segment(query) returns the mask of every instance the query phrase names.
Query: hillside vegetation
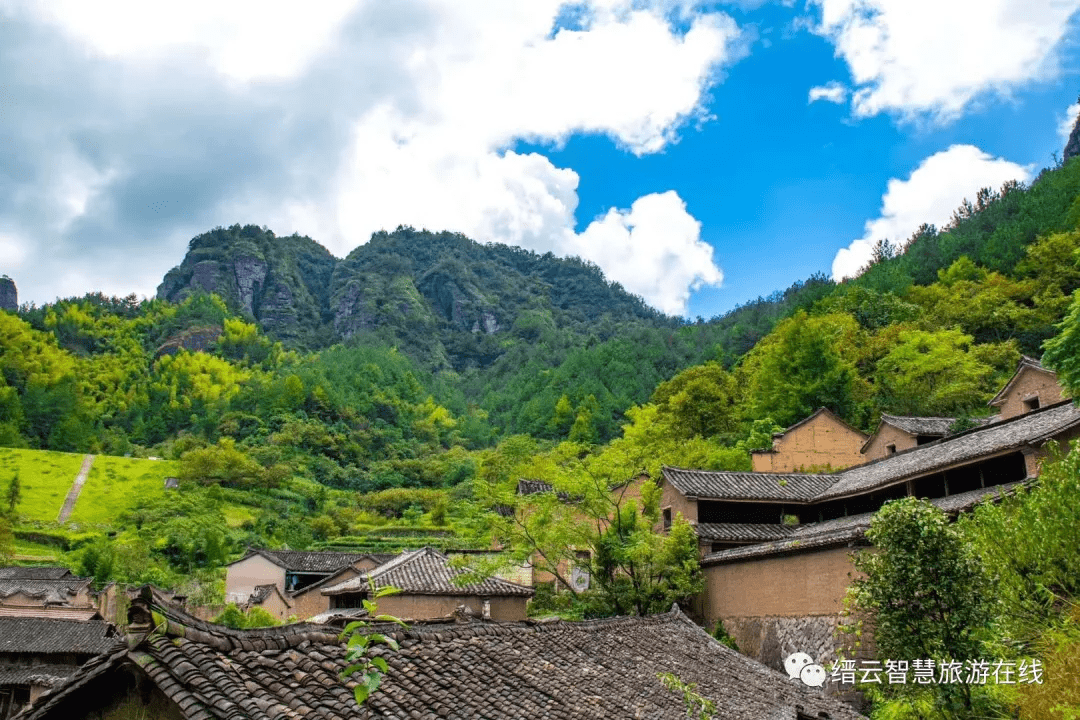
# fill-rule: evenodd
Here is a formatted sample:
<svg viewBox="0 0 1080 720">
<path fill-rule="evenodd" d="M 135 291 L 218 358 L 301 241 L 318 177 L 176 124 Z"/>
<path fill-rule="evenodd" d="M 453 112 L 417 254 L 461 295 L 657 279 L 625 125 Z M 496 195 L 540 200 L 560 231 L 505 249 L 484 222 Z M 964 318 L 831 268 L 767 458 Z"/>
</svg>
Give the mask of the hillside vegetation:
<svg viewBox="0 0 1080 720">
<path fill-rule="evenodd" d="M 1025 354 L 1046 357 L 1074 384 L 1080 347 L 1080 160 L 1044 172 L 1029 188 L 1015 183 L 981 191 L 942 229 L 925 226 L 907 242 L 882 242 L 862 276 L 838 285 L 819 275 L 717 318 L 689 323 L 654 312 L 586 262 L 405 228 L 379 234 L 340 261 L 308 237 L 281 238 L 257 226 L 220 228 L 194 238 L 182 263 L 167 275 L 154 301 L 91 295 L 0 315 L 0 487 L 8 495 L 16 470 L 20 489 L 0 524 L 0 555 L 11 550 L 3 531 L 12 526 L 20 553 L 50 552 L 96 579 L 183 586 L 196 602 L 220 599 L 222 565 L 249 546 L 391 550 L 421 545 L 490 547 L 494 507 L 512 502 L 519 478 L 546 479 L 574 492 L 609 488 L 644 469 L 655 477 L 661 463 L 709 469 L 749 469 L 749 450 L 767 446 L 773 433 L 825 405 L 862 430 L 872 430 L 882 412 L 967 418 L 988 413 L 987 403 Z M 66 525 L 55 520 L 85 453 L 98 455 L 81 497 Z M 174 473 L 182 481 L 179 491 L 164 491 L 163 478 Z"/>
</svg>

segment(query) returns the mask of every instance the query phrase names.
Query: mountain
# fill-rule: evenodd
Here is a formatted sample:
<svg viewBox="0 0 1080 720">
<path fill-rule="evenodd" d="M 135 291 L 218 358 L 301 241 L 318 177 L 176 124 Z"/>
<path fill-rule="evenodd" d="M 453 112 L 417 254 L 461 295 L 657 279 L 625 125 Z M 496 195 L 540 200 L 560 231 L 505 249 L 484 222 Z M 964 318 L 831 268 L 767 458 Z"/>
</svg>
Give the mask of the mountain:
<svg viewBox="0 0 1080 720">
<path fill-rule="evenodd" d="M 337 261 L 325 248 L 309 238 L 297 235 L 278 237 L 270 230 L 252 225 L 226 228 L 218 228 L 193 238 L 183 262 L 168 272 L 157 292 L 157 297 L 178 303 L 197 291 L 216 293 L 234 310 L 259 321 L 265 330 L 287 344 L 307 347 L 324 344 L 332 338 L 327 334 L 330 280 Z"/>
<path fill-rule="evenodd" d="M 598 266 L 575 258 L 565 259 L 498 244 L 482 245 L 460 234 L 399 228 L 393 232 L 379 232 L 340 261 L 311 238 L 299 236 L 279 237 L 265 227 L 233 225 L 194 237 L 183 262 L 164 277 L 157 296 L 177 303 L 197 291 L 216 292 L 234 310 L 259 322 L 266 332 L 291 346 L 311 349 L 347 339 L 398 346 L 432 369 L 458 369 L 488 365 L 503 353 L 499 335 L 527 335 L 544 326 L 585 332 L 605 317 L 612 323 L 636 322 L 653 327 L 677 327 L 681 321 L 660 314 L 615 283 L 607 282 Z"/>
</svg>

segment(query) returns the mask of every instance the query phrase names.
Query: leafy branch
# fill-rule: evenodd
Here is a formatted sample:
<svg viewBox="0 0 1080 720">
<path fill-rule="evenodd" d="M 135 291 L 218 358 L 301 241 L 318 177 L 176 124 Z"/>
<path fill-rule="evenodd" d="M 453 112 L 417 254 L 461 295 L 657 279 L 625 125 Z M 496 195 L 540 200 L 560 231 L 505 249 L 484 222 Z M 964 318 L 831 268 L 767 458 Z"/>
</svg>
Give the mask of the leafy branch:
<svg viewBox="0 0 1080 720">
<path fill-rule="evenodd" d="M 340 673 L 340 677 L 344 680 L 360 671 L 362 681 L 354 688 L 354 696 L 358 705 L 363 705 L 371 695 L 380 687 L 383 677 L 389 670 L 388 663 L 383 657 L 371 654 L 376 646 L 382 644 L 395 651 L 399 650 L 399 644 L 393 637 L 378 633 L 365 633 L 361 631 L 372 623 L 364 619 L 347 624 L 338 638 L 343 641 L 348 636 L 346 658 L 347 666 Z M 377 604 L 371 600 L 363 599 L 363 606 L 374 621 L 392 622 L 408 629 L 407 624 L 399 618 L 389 615 L 377 614 Z M 386 587 L 376 590 L 373 581 L 369 580 L 372 597 L 377 598 L 401 592 L 398 588 Z"/>
<path fill-rule="evenodd" d="M 696 692 L 697 684 L 685 682 L 672 673 L 657 673 L 657 677 L 666 688 L 674 692 L 682 693 L 685 711 L 689 720 L 711 720 L 716 712 L 716 705 L 714 701 L 706 698 Z"/>
</svg>

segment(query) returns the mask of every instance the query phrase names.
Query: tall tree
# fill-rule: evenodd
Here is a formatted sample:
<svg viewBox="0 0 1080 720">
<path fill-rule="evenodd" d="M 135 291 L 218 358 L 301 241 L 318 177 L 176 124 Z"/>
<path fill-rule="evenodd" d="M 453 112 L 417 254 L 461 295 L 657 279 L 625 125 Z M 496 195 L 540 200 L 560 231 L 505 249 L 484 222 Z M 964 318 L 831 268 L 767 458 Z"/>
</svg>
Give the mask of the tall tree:
<svg viewBox="0 0 1080 720">
<path fill-rule="evenodd" d="M 881 660 L 914 659 L 962 662 L 979 658 L 982 645 L 980 634 L 992 621 L 988 580 L 979 557 L 944 512 L 922 499 L 909 497 L 887 503 L 873 518 L 867 536 L 876 550 L 855 555 L 855 567 L 865 576 L 854 581 L 849 592 L 856 608 L 872 617 L 876 650 Z M 888 685 L 890 693 L 925 692 L 928 687 L 938 694 L 937 703 L 942 709 L 970 714 L 973 708 L 972 687 L 963 675 L 958 682 L 930 686 Z"/>
</svg>

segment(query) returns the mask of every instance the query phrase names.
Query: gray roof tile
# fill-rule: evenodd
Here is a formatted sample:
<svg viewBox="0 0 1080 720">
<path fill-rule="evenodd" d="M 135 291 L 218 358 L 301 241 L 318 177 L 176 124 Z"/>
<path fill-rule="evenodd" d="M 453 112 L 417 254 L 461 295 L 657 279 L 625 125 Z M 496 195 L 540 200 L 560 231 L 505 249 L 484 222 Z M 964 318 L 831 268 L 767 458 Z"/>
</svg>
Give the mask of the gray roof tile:
<svg viewBox="0 0 1080 720">
<path fill-rule="evenodd" d="M 377 588 L 390 586 L 398 588 L 405 594 L 449 595 L 510 596 L 532 596 L 534 592 L 532 588 L 493 577 L 474 583 L 461 586 L 454 583 L 454 578 L 462 575 L 467 571 L 451 567 L 446 557 L 432 548 L 424 548 L 403 553 L 396 558 L 368 572 L 322 590 L 323 595 L 334 595 L 346 593 L 363 593 L 368 591 L 371 580 Z"/>
<path fill-rule="evenodd" d="M 171 619 L 164 635 L 150 636 L 133 650 L 116 653 L 85 665 L 67 684 L 45 695 L 23 720 L 60 719 L 77 706 L 80 693 L 105 692 L 110 671 L 124 666 L 142 672 L 176 704 L 182 717 L 192 720 L 295 718 L 432 718 L 508 720 L 526 717 L 565 720 L 591 718 L 649 718 L 653 720 L 684 720 L 682 695 L 664 690 L 656 674 L 668 671 L 697 686 L 697 692 L 717 703 L 716 720 L 805 716 L 852 720 L 862 717 L 846 706 L 718 643 L 676 609 L 663 615 L 578 622 L 418 624 L 409 629 L 372 627 L 393 635 L 400 644 L 399 652 L 380 650 L 390 669 L 364 709 L 356 706 L 351 691 L 336 675 L 344 665 L 345 646 L 324 628 L 303 624 L 256 631 L 233 631 L 197 622 L 197 628 L 173 611 L 158 610 Z"/>
<path fill-rule="evenodd" d="M 664 480 L 669 482 L 685 496 L 709 499 L 721 499 L 795 501 L 808 501 L 825 491 L 834 484 L 838 476 L 833 474 L 771 473 L 728 471 L 703 471 L 664 466 L 662 472 Z"/>
<path fill-rule="evenodd" d="M 857 494 L 954 465 L 1032 444 L 1037 445 L 1055 435 L 1080 425 L 1080 411 L 1069 400 L 1059 404 L 1013 418 L 970 430 L 838 473 L 836 483 L 815 499 L 827 499 Z"/>
<path fill-rule="evenodd" d="M 698 538 L 702 540 L 723 541 L 744 541 L 749 542 L 777 540 L 791 536 L 796 526 L 773 524 L 727 523 L 698 523 L 695 528 Z"/>
<path fill-rule="evenodd" d="M 8 578 L 0 579 L 0 598 L 6 598 L 16 594 L 22 594 L 43 602 L 58 603 L 67 603 L 79 593 L 88 591 L 92 580 L 88 578 L 71 577 L 56 579 Z"/>
<path fill-rule="evenodd" d="M 35 653 L 40 654 L 65 653 L 82 653 L 95 654 L 106 651 L 117 641 L 115 629 L 111 624 L 100 620 L 81 621 L 34 617 L 0 617 L 0 653 Z"/>
<path fill-rule="evenodd" d="M 303 551 L 252 549 L 242 560 L 254 554 L 260 554 L 290 572 L 307 573 L 321 573 L 330 574 L 360 559 L 371 555 L 366 553 L 323 551 Z"/>
<path fill-rule="evenodd" d="M 73 577 L 73 574 L 68 568 L 48 566 L 28 566 L 24 567 L 16 566 L 10 566 L 6 567 L 0 567 L 0 579 L 20 579 L 43 580 L 55 580 L 64 578 Z"/>
<path fill-rule="evenodd" d="M 714 564 L 765 556 L 861 542 L 873 518 L 873 512 L 816 522 L 793 527 L 787 538 L 747 546 L 722 550 L 706 555 L 703 559 L 703 564 Z M 955 513 L 965 511 L 986 500 L 1010 494 L 1026 483 L 1015 482 L 929 500 L 932 504 L 949 513 Z"/>
<path fill-rule="evenodd" d="M 995 422 L 835 473 L 818 475 L 804 474 L 690 470 L 664 466 L 663 478 L 686 496 L 712 500 L 742 500 L 783 501 L 809 503 L 860 494 L 952 466 L 1028 446 L 1037 446 L 1051 438 L 1080 426 L 1080 412 L 1070 400 L 1016 417 Z"/>
</svg>

